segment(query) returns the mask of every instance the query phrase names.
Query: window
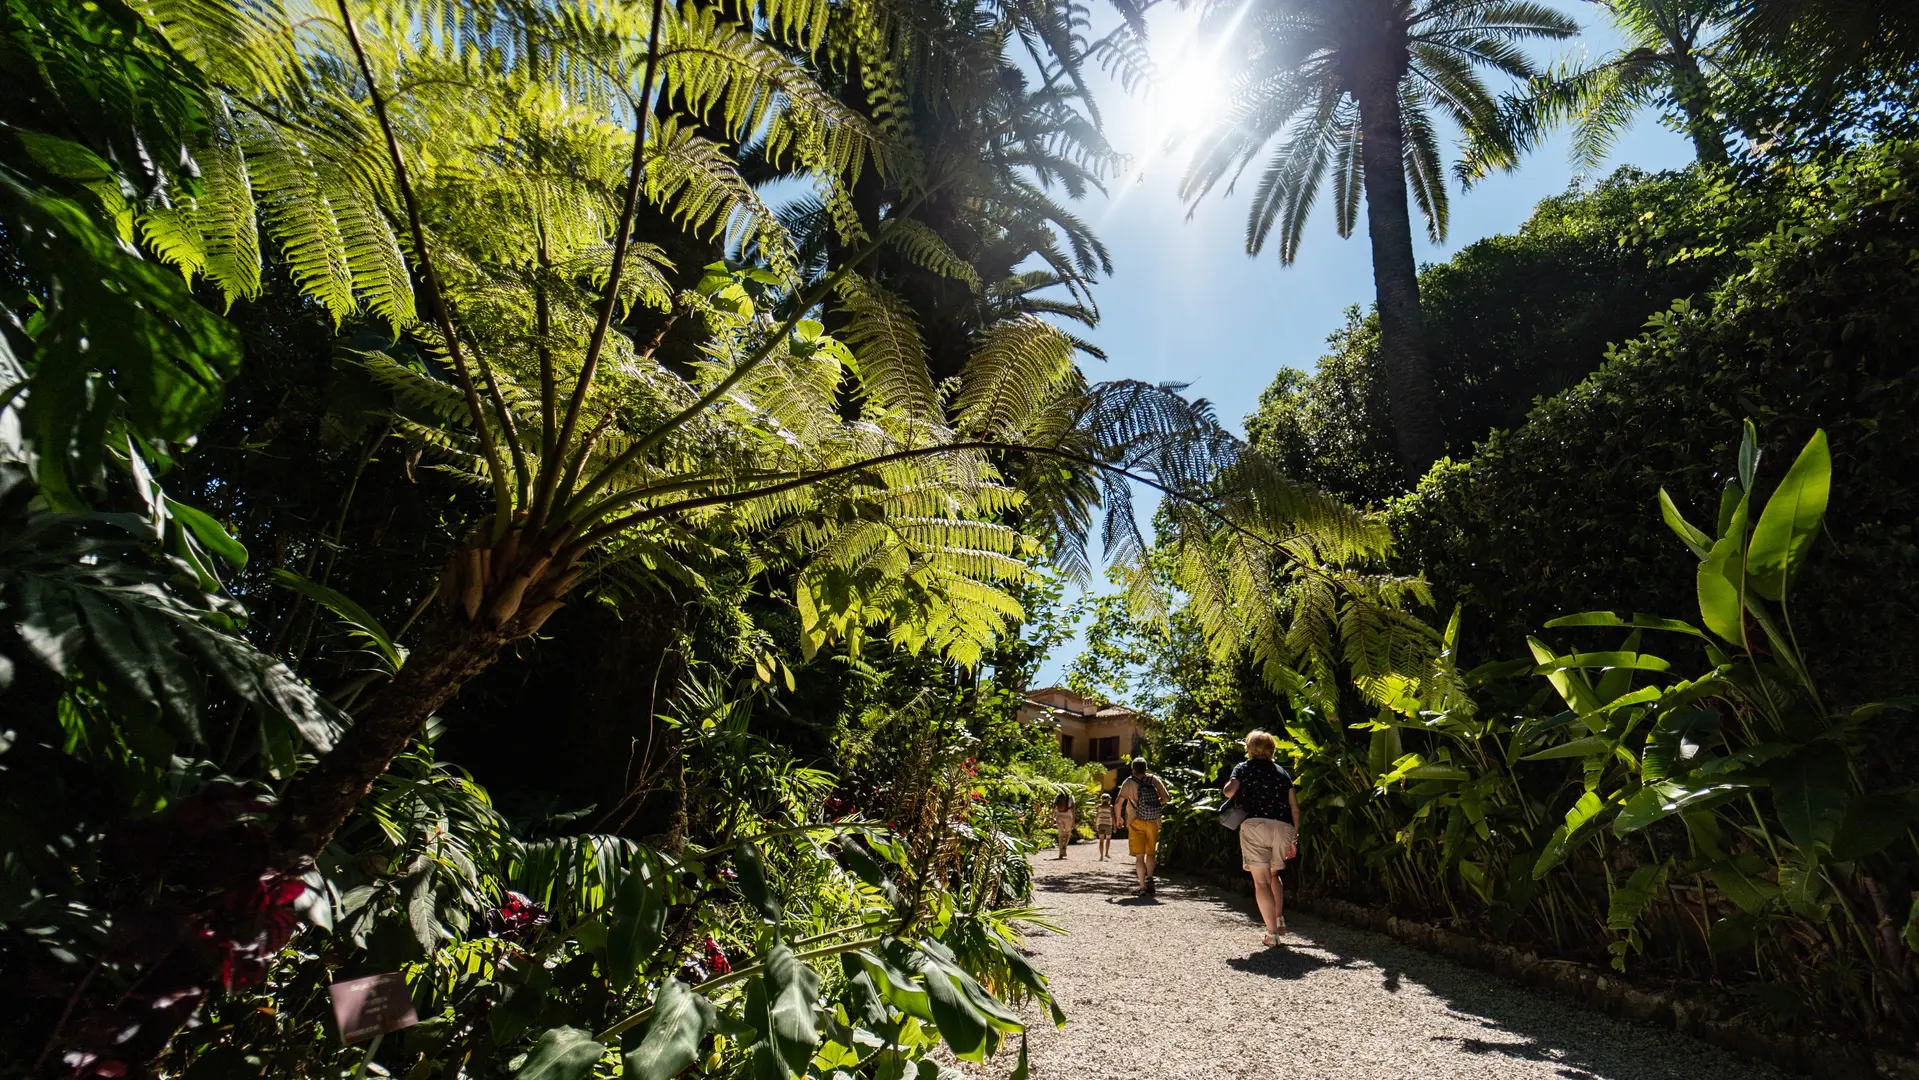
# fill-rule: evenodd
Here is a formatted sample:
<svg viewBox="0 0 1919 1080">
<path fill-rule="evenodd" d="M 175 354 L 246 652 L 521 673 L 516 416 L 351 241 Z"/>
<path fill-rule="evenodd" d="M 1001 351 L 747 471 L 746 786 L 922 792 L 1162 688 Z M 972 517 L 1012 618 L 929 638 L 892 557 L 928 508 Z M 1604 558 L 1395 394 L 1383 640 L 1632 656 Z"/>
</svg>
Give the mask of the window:
<svg viewBox="0 0 1919 1080">
<path fill-rule="evenodd" d="M 1119 736 L 1114 736 L 1092 740 L 1092 759 L 1100 761 L 1116 760 L 1119 755 Z"/>
<path fill-rule="evenodd" d="M 1062 756 L 1072 757 L 1074 739 L 1071 735 L 1061 734 L 1059 737 L 1059 751 Z"/>
</svg>

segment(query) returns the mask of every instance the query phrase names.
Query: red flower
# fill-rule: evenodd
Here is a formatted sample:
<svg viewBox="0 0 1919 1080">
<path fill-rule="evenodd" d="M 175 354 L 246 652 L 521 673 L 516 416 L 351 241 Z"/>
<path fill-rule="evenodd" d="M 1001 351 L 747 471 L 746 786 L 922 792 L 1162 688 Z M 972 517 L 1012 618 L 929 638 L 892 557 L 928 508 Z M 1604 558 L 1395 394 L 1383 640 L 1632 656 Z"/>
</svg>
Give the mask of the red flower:
<svg viewBox="0 0 1919 1080">
<path fill-rule="evenodd" d="M 505 903 L 492 914 L 490 928 L 494 936 L 510 937 L 546 925 L 551 919 L 542 907 L 523 894 L 515 891 L 509 891 Z"/>
<path fill-rule="evenodd" d="M 716 976 L 730 974 L 732 970 L 730 962 L 723 950 L 713 937 L 707 936 L 703 942 L 703 950 L 706 967 Z"/>
</svg>

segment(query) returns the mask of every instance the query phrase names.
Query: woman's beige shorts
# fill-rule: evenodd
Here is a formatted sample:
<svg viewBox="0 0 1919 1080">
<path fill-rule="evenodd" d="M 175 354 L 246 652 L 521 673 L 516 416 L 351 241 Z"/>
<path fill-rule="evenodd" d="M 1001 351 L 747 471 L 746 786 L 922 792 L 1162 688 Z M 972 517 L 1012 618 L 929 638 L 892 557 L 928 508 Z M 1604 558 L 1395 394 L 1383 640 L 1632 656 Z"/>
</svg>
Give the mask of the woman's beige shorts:
<svg viewBox="0 0 1919 1080">
<path fill-rule="evenodd" d="M 1295 844 L 1295 827 L 1290 823 L 1266 818 L 1249 818 L 1243 821 L 1238 831 L 1243 865 L 1246 870 L 1282 869 Z"/>
</svg>

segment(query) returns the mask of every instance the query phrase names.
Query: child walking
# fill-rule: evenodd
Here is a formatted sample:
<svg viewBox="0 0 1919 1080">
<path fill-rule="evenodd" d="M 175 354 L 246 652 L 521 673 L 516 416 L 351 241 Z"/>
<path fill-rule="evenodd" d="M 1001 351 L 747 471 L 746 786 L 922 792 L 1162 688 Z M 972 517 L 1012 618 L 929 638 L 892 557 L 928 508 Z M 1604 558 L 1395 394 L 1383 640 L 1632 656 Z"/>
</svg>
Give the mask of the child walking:
<svg viewBox="0 0 1919 1080">
<path fill-rule="evenodd" d="M 1114 813 L 1111 793 L 1104 793 L 1099 796 L 1096 812 L 1095 830 L 1098 840 L 1098 857 L 1101 862 L 1109 859 L 1111 842 L 1114 829 Z"/>
<path fill-rule="evenodd" d="M 1068 793 L 1060 793 L 1055 802 L 1055 815 L 1057 828 L 1058 860 L 1067 859 L 1067 848 L 1072 838 L 1076 824 L 1076 810 L 1074 798 Z"/>
</svg>

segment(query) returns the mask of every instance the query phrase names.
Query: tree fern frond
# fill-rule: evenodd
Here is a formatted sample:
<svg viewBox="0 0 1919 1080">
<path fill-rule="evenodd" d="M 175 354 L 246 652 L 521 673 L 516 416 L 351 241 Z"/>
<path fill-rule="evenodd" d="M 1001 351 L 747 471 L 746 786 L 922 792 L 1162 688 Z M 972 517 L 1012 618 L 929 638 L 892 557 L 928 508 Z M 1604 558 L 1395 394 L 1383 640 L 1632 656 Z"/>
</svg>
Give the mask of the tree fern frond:
<svg viewBox="0 0 1919 1080">
<path fill-rule="evenodd" d="M 839 302 L 850 323 L 840 335 L 857 359 L 857 375 L 866 394 L 882 409 L 931 420 L 939 416 L 938 400 L 927 367 L 925 350 L 912 312 L 901 300 L 872 279 L 851 272 L 841 279 L 836 290 Z"/>
</svg>

